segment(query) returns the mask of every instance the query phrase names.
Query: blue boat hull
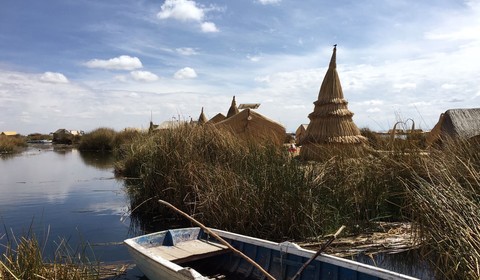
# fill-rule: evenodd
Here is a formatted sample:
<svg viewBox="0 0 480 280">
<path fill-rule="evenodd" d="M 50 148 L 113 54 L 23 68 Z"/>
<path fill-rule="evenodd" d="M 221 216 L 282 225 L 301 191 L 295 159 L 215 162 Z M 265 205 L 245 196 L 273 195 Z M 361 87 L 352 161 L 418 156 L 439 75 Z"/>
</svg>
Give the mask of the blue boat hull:
<svg viewBox="0 0 480 280">
<path fill-rule="evenodd" d="M 303 249 L 291 242 L 277 243 L 223 231 L 211 229 L 218 235 L 256 262 L 277 279 L 291 279 L 305 262 L 314 255 L 313 251 Z M 320 254 L 304 271 L 299 279 L 306 280 L 328 279 L 339 280 L 367 280 L 390 279 L 406 279 L 411 280 L 416 278 L 333 256 Z M 210 279 L 209 276 L 221 274 L 227 275 L 227 279 L 252 279 L 256 280 L 265 279 L 265 276 L 246 260 L 230 250 L 225 250 L 219 253 L 204 258 L 200 256 L 192 261 L 176 259 L 169 260 L 172 264 L 173 270 L 190 269 L 195 271 L 193 278 L 177 278 L 180 279 Z M 161 276 L 149 275 L 143 270 L 153 270 L 151 259 L 147 267 L 142 268 L 141 261 L 137 261 L 140 250 L 149 248 L 139 255 L 149 258 L 148 254 L 153 254 L 150 248 L 175 246 L 180 243 L 195 239 L 206 241 L 213 244 L 218 243 L 199 228 L 187 228 L 164 231 L 131 239 L 125 241 L 140 268 L 151 280 L 162 279 L 168 279 Z M 164 265 L 156 270 L 166 269 Z M 160 256 L 162 264 L 164 259 Z M 159 257 L 157 253 L 154 258 Z"/>
</svg>

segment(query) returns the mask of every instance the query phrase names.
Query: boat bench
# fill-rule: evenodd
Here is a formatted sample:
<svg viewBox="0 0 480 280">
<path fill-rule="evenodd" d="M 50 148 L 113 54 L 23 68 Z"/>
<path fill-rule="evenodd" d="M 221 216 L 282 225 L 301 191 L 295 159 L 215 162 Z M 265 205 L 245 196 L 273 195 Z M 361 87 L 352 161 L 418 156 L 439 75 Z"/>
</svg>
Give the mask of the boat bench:
<svg viewBox="0 0 480 280">
<path fill-rule="evenodd" d="M 153 247 L 148 249 L 151 253 L 160 256 L 165 259 L 174 263 L 179 264 L 202 259 L 221 254 L 228 253 L 229 251 L 228 247 L 224 245 L 203 240 L 192 240 L 188 241 L 180 242 L 173 246 L 167 246 Z"/>
</svg>

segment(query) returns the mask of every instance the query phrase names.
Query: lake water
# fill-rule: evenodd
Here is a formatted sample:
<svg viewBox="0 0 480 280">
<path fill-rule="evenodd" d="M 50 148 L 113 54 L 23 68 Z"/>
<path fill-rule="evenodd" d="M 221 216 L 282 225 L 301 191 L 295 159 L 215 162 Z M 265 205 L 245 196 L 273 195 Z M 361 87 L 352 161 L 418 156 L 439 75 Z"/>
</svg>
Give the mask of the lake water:
<svg viewBox="0 0 480 280">
<path fill-rule="evenodd" d="M 70 148 L 55 148 L 51 145 L 29 146 L 25 152 L 16 155 L 4 156 L 0 159 L 0 244 L 5 244 L 7 238 L 23 236 L 31 229 L 36 235 L 41 244 L 46 244 L 45 255 L 52 256 L 60 238 L 67 239 L 74 252 L 78 248 L 87 248 L 88 252 L 93 252 L 96 260 L 108 262 L 131 260 L 127 250 L 121 243 L 126 238 L 135 234 L 130 231 L 130 222 L 128 216 L 128 200 L 123 190 L 123 181 L 115 178 L 113 172 L 113 158 L 96 154 L 81 154 L 78 150 Z"/>
</svg>

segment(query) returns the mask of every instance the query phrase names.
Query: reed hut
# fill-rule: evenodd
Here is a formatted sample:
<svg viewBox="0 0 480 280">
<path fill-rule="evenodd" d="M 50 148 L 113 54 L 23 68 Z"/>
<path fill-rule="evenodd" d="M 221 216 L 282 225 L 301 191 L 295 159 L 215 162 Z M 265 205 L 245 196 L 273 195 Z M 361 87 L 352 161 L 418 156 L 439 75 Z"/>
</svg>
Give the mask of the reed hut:
<svg viewBox="0 0 480 280">
<path fill-rule="evenodd" d="M 218 128 L 227 130 L 242 139 L 263 142 L 268 142 L 280 145 L 284 142 L 286 135 L 286 130 L 284 126 L 250 109 L 246 109 L 214 125 Z"/>
<path fill-rule="evenodd" d="M 302 147 L 299 155 L 306 160 L 318 160 L 323 157 L 325 151 L 346 151 L 351 154 L 352 150 L 361 151 L 367 139 L 361 135 L 360 131 L 353 121 L 353 114 L 347 107 L 348 102 L 344 98 L 340 80 L 336 68 L 336 47 L 335 45 L 328 69 L 321 85 L 318 96 L 318 100 L 314 102 L 314 111 L 308 115 L 310 122 L 306 130 L 305 135 L 301 143 Z"/>
<path fill-rule="evenodd" d="M 471 108 L 469 109 L 450 109 L 440 115 L 439 121 L 437 123 L 430 132 L 426 138 L 426 142 L 428 146 L 450 139 L 467 140 L 480 136 L 480 108 Z"/>
<path fill-rule="evenodd" d="M 208 119 L 206 117 L 204 113 L 204 108 L 202 107 L 200 115 L 198 119 L 198 124 L 202 125 L 206 123 L 207 123 Z"/>
<path fill-rule="evenodd" d="M 306 130 L 308 126 L 308 124 L 302 124 L 296 129 L 295 134 L 295 141 L 297 145 L 301 145 L 300 144 L 305 136 Z"/>
<path fill-rule="evenodd" d="M 209 120 L 208 119 L 207 124 L 215 124 L 220 122 L 226 119 L 226 116 L 221 113 L 219 113 L 213 117 Z"/>
<path fill-rule="evenodd" d="M 235 97 L 234 95 L 233 97 L 230 108 L 229 108 L 226 118 L 229 118 L 239 113 L 239 110 L 236 104 Z"/>
</svg>

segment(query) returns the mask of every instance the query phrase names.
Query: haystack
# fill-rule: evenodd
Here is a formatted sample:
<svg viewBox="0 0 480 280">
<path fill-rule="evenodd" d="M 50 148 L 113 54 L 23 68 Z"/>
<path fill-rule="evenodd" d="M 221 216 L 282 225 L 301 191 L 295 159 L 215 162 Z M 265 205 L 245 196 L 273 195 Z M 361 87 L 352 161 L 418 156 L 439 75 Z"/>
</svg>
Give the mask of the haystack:
<svg viewBox="0 0 480 280">
<path fill-rule="evenodd" d="M 450 109 L 440 115 L 439 121 L 437 123 L 427 136 L 426 141 L 429 146 L 440 141 L 451 139 L 467 140 L 480 135 L 480 108 L 471 108 L 469 109 Z"/>
<path fill-rule="evenodd" d="M 200 116 L 199 116 L 198 120 L 198 124 L 204 125 L 203 124 L 207 123 L 208 119 L 206 117 L 204 113 L 204 108 L 202 107 Z"/>
<path fill-rule="evenodd" d="M 313 112 L 308 115 L 310 122 L 303 138 L 301 151 L 300 153 L 301 157 L 307 160 L 317 160 L 323 158 L 325 149 L 330 151 L 334 148 L 339 151 L 361 151 L 363 146 L 366 142 L 366 138 L 362 136 L 358 128 L 352 120 L 353 114 L 347 107 L 348 102 L 344 98 L 340 80 L 336 68 L 336 47 L 334 47 L 328 70 L 321 85 L 318 96 L 318 100 L 314 102 L 315 107 Z"/>
<path fill-rule="evenodd" d="M 250 109 L 246 109 L 216 124 L 215 126 L 220 129 L 225 129 L 242 139 L 263 142 L 269 142 L 280 145 L 284 142 L 286 135 L 286 129 L 280 124 Z"/>
</svg>

